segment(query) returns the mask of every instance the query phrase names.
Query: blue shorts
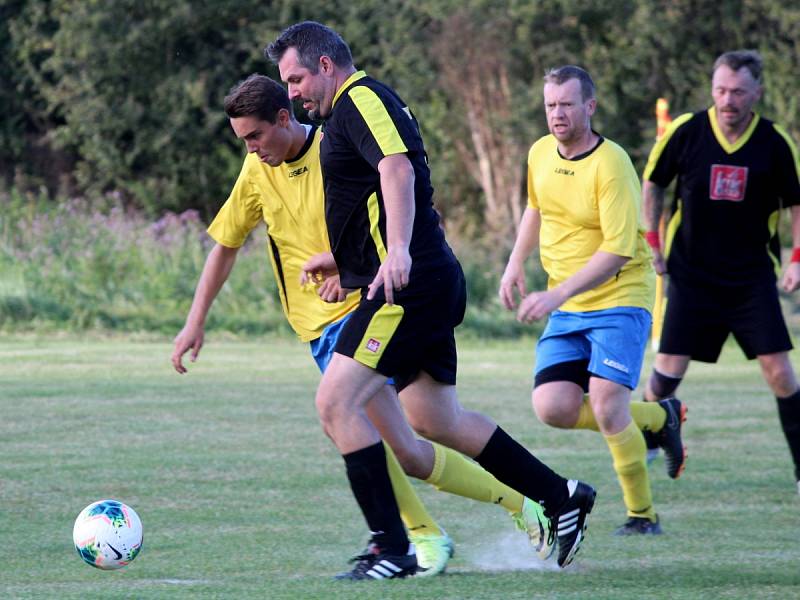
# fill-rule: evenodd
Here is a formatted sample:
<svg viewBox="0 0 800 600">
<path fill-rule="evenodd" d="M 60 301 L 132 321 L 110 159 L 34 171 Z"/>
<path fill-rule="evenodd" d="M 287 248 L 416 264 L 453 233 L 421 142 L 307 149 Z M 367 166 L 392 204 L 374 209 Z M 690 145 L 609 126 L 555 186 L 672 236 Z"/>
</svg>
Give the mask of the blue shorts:
<svg viewBox="0 0 800 600">
<path fill-rule="evenodd" d="M 332 358 L 341 331 L 352 315 L 352 312 L 341 319 L 328 325 L 323 331 L 320 337 L 310 342 L 312 356 L 321 372 L 324 373 Z M 388 379 L 387 384 L 393 385 L 393 379 Z"/>
<path fill-rule="evenodd" d="M 582 312 L 555 311 L 551 314 L 547 325 L 537 345 L 534 375 L 552 366 L 575 361 L 587 361 L 587 370 L 591 374 L 620 384 L 634 390 L 638 383 L 652 320 L 650 313 L 643 308 L 621 307 L 596 311 Z"/>
</svg>

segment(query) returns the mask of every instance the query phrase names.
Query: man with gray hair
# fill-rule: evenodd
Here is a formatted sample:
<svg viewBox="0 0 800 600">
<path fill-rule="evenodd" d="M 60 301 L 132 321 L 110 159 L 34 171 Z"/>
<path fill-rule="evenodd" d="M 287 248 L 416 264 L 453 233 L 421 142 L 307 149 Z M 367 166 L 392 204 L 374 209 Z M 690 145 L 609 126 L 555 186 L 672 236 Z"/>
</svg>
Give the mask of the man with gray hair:
<svg viewBox="0 0 800 600">
<path fill-rule="evenodd" d="M 660 441 L 682 469 L 684 452 L 680 436 L 681 406 L 676 400 L 655 404 L 629 402 L 638 381 L 651 322 L 654 277 L 648 250 L 640 227 L 638 178 L 628 155 L 621 147 L 591 129 L 591 118 L 596 109 L 595 86 L 589 74 L 580 67 L 570 65 L 549 71 L 544 78 L 544 100 L 549 134 L 532 145 L 528 157 L 528 204 L 520 224 L 518 236 L 501 281 L 500 296 L 508 310 L 517 309 L 516 294 L 521 298 L 517 312 L 518 321 L 531 322 L 550 317 L 537 345 L 532 407 L 541 421 L 556 428 L 600 430 L 606 440 L 622 490 L 628 518 L 616 531 L 617 535 L 657 534 L 662 532 L 653 504 L 645 457 L 645 443 L 640 429 L 656 430 Z M 524 262 L 538 245 L 549 289 L 528 293 L 525 286 Z"/>
<path fill-rule="evenodd" d="M 782 314 L 776 284 L 781 258 L 777 228 L 781 209 L 791 208 L 793 251 L 780 283 L 784 291 L 791 292 L 800 288 L 800 183 L 797 148 L 785 130 L 753 111 L 762 94 L 762 60 L 758 53 L 749 49 L 723 53 L 714 63 L 711 85 L 713 107 L 678 117 L 652 149 L 643 177 L 645 220 L 656 272 L 669 274 L 668 300 L 659 349 L 645 393 L 648 401 L 673 397 L 692 360 L 715 363 L 730 332 L 749 360 L 757 357 L 765 380 L 776 398 L 780 420 L 793 458 L 797 486 L 800 493 L 800 388 L 787 353 L 793 347 Z M 663 209 L 665 189 L 676 176 L 677 182 L 668 239 L 661 241 L 658 229 Z"/>
</svg>

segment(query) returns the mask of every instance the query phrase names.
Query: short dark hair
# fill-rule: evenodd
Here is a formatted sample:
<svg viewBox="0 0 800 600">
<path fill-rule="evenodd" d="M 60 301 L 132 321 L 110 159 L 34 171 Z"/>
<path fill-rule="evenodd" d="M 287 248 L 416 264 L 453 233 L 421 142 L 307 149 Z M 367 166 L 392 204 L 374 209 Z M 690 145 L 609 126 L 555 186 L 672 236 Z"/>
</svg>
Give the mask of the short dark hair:
<svg viewBox="0 0 800 600">
<path fill-rule="evenodd" d="M 353 64 L 352 55 L 349 47 L 340 35 L 329 27 L 313 21 L 306 21 L 292 25 L 284 30 L 279 37 L 265 48 L 264 55 L 276 65 L 289 48 L 296 48 L 300 64 L 314 74 L 318 72 L 320 56 L 328 56 L 339 67 L 347 67 Z"/>
<path fill-rule="evenodd" d="M 734 71 L 738 71 L 742 68 L 747 68 L 756 82 L 761 84 L 762 80 L 763 64 L 762 56 L 755 50 L 736 50 L 723 53 L 716 60 L 713 66 L 712 75 L 720 66 L 725 65 Z"/>
<path fill-rule="evenodd" d="M 277 121 L 277 115 L 280 109 L 285 109 L 292 115 L 292 104 L 285 89 L 280 84 L 268 77 L 258 74 L 251 74 L 250 76 L 233 86 L 224 100 L 224 109 L 227 116 L 231 118 L 254 116 L 273 124 Z"/>
<path fill-rule="evenodd" d="M 581 93 L 583 101 L 591 99 L 595 97 L 595 85 L 589 73 L 580 67 L 573 65 L 566 65 L 548 70 L 544 77 L 545 83 L 551 83 L 560 85 L 571 79 L 577 79 L 581 87 Z"/>
</svg>

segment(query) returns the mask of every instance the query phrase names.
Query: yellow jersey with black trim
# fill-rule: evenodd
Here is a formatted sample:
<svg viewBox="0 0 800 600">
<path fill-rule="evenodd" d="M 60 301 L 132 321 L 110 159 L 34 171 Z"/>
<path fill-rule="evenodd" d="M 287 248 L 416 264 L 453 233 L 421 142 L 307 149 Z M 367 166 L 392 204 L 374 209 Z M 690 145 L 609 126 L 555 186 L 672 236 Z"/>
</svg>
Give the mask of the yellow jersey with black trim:
<svg viewBox="0 0 800 600">
<path fill-rule="evenodd" d="M 378 165 L 384 157 L 405 153 L 413 168 L 415 214 L 409 250 L 412 260 L 412 270 L 429 268 L 454 263 L 455 259 L 445 239 L 432 203 L 433 190 L 425 150 L 417 121 L 405 102 L 389 87 L 358 71 L 345 81 L 334 97 L 331 113 L 324 124 L 321 154 L 326 202 L 326 218 L 331 245 L 343 285 L 350 288 L 365 287 L 371 283 L 387 252 L 386 217 Z"/>
<path fill-rule="evenodd" d="M 677 177 L 674 202 L 666 240 L 668 252 L 668 270 L 672 278 L 708 284 L 734 286 L 773 282 L 780 265 L 780 243 L 777 232 L 780 209 L 800 203 L 800 171 L 797 148 L 784 129 L 755 113 L 750 124 L 737 141 L 730 144 L 719 127 L 714 106 L 707 110 L 685 114 L 675 120 L 652 150 L 643 177 L 664 189 Z"/>
<path fill-rule="evenodd" d="M 310 133 L 303 148 L 298 156 L 276 167 L 262 163 L 256 153 L 248 154 L 230 196 L 208 228 L 209 235 L 221 245 L 233 248 L 241 247 L 250 232 L 263 220 L 267 225 L 267 246 L 285 316 L 301 340 L 310 341 L 319 337 L 326 326 L 342 318 L 357 307 L 360 295 L 353 291 L 343 303 L 327 303 L 320 299 L 313 285 L 300 286 L 301 266 L 312 256 L 330 250 L 324 214 L 324 197 L 319 156 L 320 130 L 314 129 Z"/>
<path fill-rule="evenodd" d="M 559 154 L 556 137 L 548 135 L 533 143 L 528 156 L 528 185 L 529 207 L 538 210 L 541 216 L 539 239 L 541 261 L 548 276 L 548 289 L 552 289 L 580 270 L 596 252 L 602 251 L 630 258 L 614 276 L 592 289 L 570 298 L 560 310 L 582 312 L 619 307 L 638 307 L 653 311 L 655 275 L 651 265 L 651 254 L 645 240 L 640 218 L 641 191 L 637 175 L 628 155 L 620 146 L 602 137 L 592 150 L 572 159 L 566 159 Z"/>
</svg>

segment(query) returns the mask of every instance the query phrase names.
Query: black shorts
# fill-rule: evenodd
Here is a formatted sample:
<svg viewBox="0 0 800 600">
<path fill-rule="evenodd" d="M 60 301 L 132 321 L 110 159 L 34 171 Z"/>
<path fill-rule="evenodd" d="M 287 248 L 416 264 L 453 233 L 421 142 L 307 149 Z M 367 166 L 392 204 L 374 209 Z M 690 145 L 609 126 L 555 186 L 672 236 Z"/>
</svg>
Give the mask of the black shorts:
<svg viewBox="0 0 800 600">
<path fill-rule="evenodd" d="M 678 281 L 673 278 L 668 285 L 667 304 L 660 342 L 659 352 L 678 355 L 688 355 L 694 360 L 715 363 L 728 334 L 732 334 L 749 360 L 758 356 L 792 350 L 792 343 L 782 313 L 775 281 L 752 285 L 733 287 L 699 285 Z"/>
<path fill-rule="evenodd" d="M 366 299 L 366 289 L 362 290 L 361 301 L 341 332 L 334 351 L 348 356 L 388 377 L 393 378 L 398 391 L 412 382 L 422 370 L 435 380 L 452 386 L 456 383 L 457 359 L 454 329 L 463 320 L 466 304 L 466 286 L 461 264 L 454 262 L 441 268 L 411 270 L 408 287 L 394 293 L 395 305 L 386 304 L 382 287 L 371 301 Z"/>
</svg>

